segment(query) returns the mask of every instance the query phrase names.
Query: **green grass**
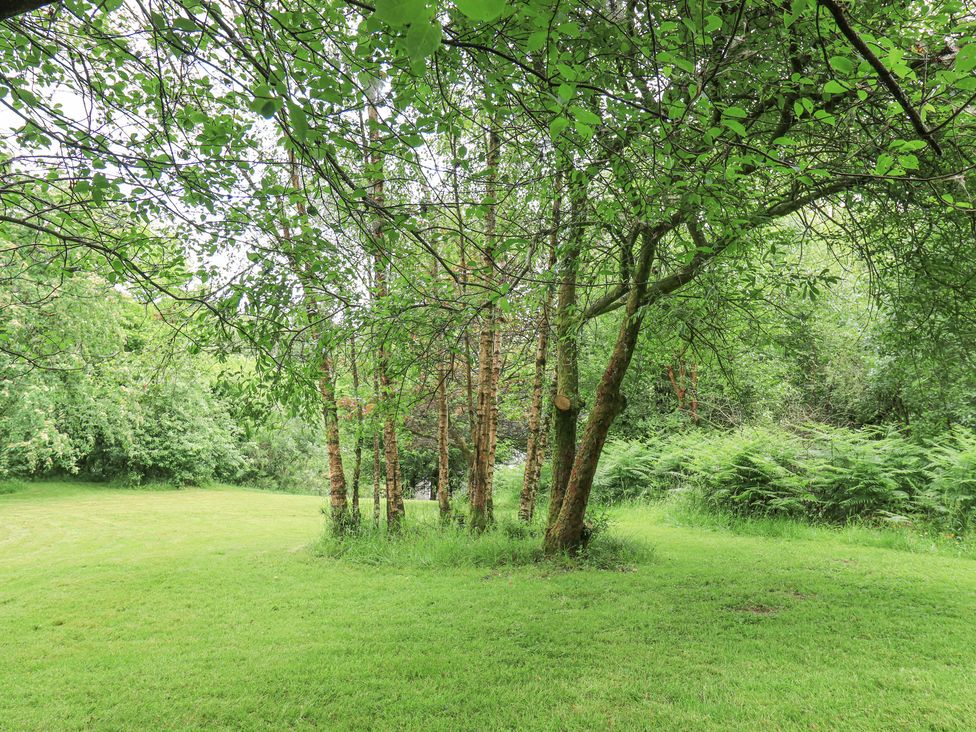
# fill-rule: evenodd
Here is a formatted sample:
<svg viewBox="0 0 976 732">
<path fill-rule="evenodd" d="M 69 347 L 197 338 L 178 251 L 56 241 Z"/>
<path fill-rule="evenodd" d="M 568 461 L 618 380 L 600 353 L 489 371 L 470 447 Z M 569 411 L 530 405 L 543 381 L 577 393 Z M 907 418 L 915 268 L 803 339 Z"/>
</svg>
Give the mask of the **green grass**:
<svg viewBox="0 0 976 732">
<path fill-rule="evenodd" d="M 883 548 L 916 553 L 976 559 L 976 538 L 972 534 L 962 536 L 949 532 L 942 528 L 904 519 L 896 521 L 852 521 L 842 525 L 815 523 L 782 517 L 760 517 L 740 516 L 703 505 L 692 496 L 680 495 L 655 503 L 645 509 L 666 524 L 678 527 L 725 531 L 746 535 Z"/>
<path fill-rule="evenodd" d="M 0 497 L 0 729 L 71 730 L 229 729 L 586 730 L 975 729 L 976 725 L 976 563 L 969 559 L 860 546 L 826 533 L 813 539 L 755 536 L 669 524 L 659 508 L 618 509 L 613 533 L 649 549 L 627 571 L 565 570 L 564 565 L 417 567 L 406 561 L 366 563 L 323 554 L 321 498 L 225 488 L 149 492 L 73 484 L 29 484 Z"/>
</svg>

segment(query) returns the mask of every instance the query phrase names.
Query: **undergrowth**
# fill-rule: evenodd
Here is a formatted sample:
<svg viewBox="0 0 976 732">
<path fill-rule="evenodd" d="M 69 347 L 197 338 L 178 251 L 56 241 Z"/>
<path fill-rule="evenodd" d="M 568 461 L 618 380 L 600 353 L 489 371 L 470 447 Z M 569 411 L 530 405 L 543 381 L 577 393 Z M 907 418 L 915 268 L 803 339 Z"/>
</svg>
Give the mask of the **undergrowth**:
<svg viewBox="0 0 976 732">
<path fill-rule="evenodd" d="M 313 550 L 318 555 L 362 565 L 421 568 L 469 567 L 484 568 L 514 567 L 541 564 L 567 569 L 582 568 L 621 571 L 648 560 L 654 551 L 641 543 L 614 535 L 605 516 L 598 518 L 597 527 L 584 550 L 574 556 L 545 557 L 543 553 L 543 530 L 540 524 L 524 524 L 513 517 L 503 516 L 487 531 L 479 535 L 455 523 L 441 524 L 435 517 L 408 517 L 397 533 L 388 533 L 384 525 L 377 526 L 370 522 L 364 523 L 355 531 L 338 538 L 328 529 Z"/>
<path fill-rule="evenodd" d="M 881 526 L 913 526 L 951 535 L 968 534 L 976 525 L 976 433 L 961 428 L 925 442 L 913 441 L 900 432 L 878 428 L 855 430 L 812 424 L 789 427 L 753 426 L 731 431 L 692 430 L 683 433 L 651 435 L 643 441 L 618 441 L 607 444 L 594 483 L 594 499 L 605 504 L 662 497 L 678 493 L 692 496 L 698 508 L 725 516 L 756 519 L 786 518 L 837 526 L 860 522 Z"/>
</svg>

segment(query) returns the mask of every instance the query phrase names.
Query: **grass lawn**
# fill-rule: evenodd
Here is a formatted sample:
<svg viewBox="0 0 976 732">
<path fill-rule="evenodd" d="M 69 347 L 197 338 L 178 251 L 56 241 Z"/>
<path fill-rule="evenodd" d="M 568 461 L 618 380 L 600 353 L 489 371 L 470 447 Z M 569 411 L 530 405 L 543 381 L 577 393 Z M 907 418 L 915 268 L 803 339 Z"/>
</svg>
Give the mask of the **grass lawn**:
<svg viewBox="0 0 976 732">
<path fill-rule="evenodd" d="M 621 510 L 614 531 L 645 541 L 654 551 L 630 571 L 562 570 L 552 567 L 422 569 L 400 566 L 373 567 L 317 556 L 308 548 L 322 534 L 321 498 L 231 489 L 144 491 L 48 482 L 0 496 L 0 730 L 301 729 L 503 730 L 702 729 L 976 730 L 976 561 L 854 545 L 826 535 L 811 539 L 770 538 L 670 526 L 654 508 Z"/>
</svg>

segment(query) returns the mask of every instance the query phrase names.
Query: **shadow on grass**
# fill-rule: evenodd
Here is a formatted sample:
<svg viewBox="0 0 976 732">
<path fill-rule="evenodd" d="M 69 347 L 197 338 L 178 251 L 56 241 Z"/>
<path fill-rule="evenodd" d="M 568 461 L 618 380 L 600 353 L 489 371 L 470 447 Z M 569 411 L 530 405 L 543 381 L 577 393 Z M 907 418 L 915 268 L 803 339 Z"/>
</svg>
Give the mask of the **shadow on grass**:
<svg viewBox="0 0 976 732">
<path fill-rule="evenodd" d="M 419 568 L 447 568 L 460 567 L 493 568 L 535 565 L 563 569 L 593 569 L 613 571 L 629 571 L 653 558 L 653 549 L 640 541 L 617 536 L 605 528 L 592 537 L 585 550 L 574 556 L 545 557 L 543 553 L 543 528 L 537 524 L 527 525 L 512 518 L 504 517 L 482 535 L 476 535 L 466 528 L 453 524 L 442 525 L 438 520 L 419 518 L 406 521 L 398 534 L 388 534 L 385 527 L 366 522 L 356 531 L 340 538 L 328 530 L 312 550 L 316 555 L 362 565 Z"/>
</svg>

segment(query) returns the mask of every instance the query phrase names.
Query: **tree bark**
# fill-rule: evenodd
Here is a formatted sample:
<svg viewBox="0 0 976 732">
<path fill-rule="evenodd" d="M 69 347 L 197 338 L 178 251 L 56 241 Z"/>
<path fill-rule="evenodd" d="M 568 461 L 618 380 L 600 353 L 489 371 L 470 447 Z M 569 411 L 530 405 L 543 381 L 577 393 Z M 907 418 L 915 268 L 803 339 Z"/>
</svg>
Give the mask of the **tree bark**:
<svg viewBox="0 0 976 732">
<path fill-rule="evenodd" d="M 448 369 L 441 363 L 438 376 L 439 380 L 437 392 L 438 412 L 438 462 L 437 497 L 440 516 L 443 522 L 450 518 L 449 471 L 449 416 L 447 394 Z"/>
<path fill-rule="evenodd" d="M 645 228 L 642 235 L 642 246 L 614 349 L 597 389 L 594 403 L 589 415 L 581 442 L 577 451 L 557 515 L 547 532 L 545 543 L 546 554 L 553 554 L 561 551 L 576 552 L 583 544 L 585 511 L 598 461 L 613 421 L 623 407 L 624 402 L 620 388 L 634 352 L 643 317 L 641 306 L 648 288 L 648 281 L 657 239 L 654 232 Z"/>
<path fill-rule="evenodd" d="M 346 484 L 342 460 L 338 421 L 338 412 L 335 397 L 332 357 L 327 353 L 321 358 L 320 365 L 319 389 L 322 396 L 329 467 L 330 493 L 330 506 L 333 532 L 341 536 L 349 527 L 350 521 L 346 489 Z"/>
<path fill-rule="evenodd" d="M 493 307 L 489 305 L 489 312 L 485 317 L 480 338 L 478 386 L 475 427 L 473 436 L 472 465 L 469 476 L 470 526 L 476 532 L 483 531 L 489 524 L 487 500 L 488 465 L 490 421 L 490 408 L 494 339 L 492 329 L 494 317 Z"/>
<path fill-rule="evenodd" d="M 373 434 L 373 519 L 374 525 L 378 527 L 380 522 L 381 510 L 380 478 L 381 468 L 380 432 L 374 425 Z"/>
<path fill-rule="evenodd" d="M 360 397 L 359 388 L 358 356 L 356 347 L 355 332 L 353 331 L 350 341 L 351 355 L 351 365 L 356 415 L 356 426 L 354 452 L 354 464 L 352 480 L 352 523 L 357 526 L 361 521 L 360 501 L 360 487 L 362 460 L 362 448 L 364 425 L 364 418 L 363 407 Z"/>
<path fill-rule="evenodd" d="M 501 372 L 501 343 L 500 322 L 496 318 L 493 342 L 491 395 L 489 408 L 488 449 L 486 472 L 485 501 L 488 520 L 489 524 L 494 523 L 493 500 L 493 484 L 497 443 L 497 432 L 499 417 L 499 387 Z"/>
<path fill-rule="evenodd" d="M 519 505 L 519 518 L 526 523 L 532 522 L 545 450 L 546 433 L 543 416 L 543 396 L 548 354 L 549 320 L 553 289 L 551 285 L 547 285 L 539 318 L 535 366 L 529 415 L 527 445 L 524 476 Z M 549 272 L 555 267 L 555 256 L 560 218 L 561 197 L 559 191 L 559 182 L 557 178 L 556 196 L 553 202 L 553 217 L 550 237 Z"/>
<path fill-rule="evenodd" d="M 399 531 L 404 510 L 395 418 L 393 407 L 393 388 L 389 373 L 389 357 L 385 339 L 381 337 L 378 347 L 376 364 L 380 390 L 378 406 L 381 410 L 383 419 L 383 438 L 386 472 L 387 526 L 389 531 Z M 373 99 L 368 99 L 368 106 L 371 173 L 373 177 L 371 184 L 371 201 L 376 210 L 372 227 L 373 260 L 374 264 L 374 303 L 382 303 L 388 296 L 383 220 L 377 211 L 384 205 L 384 180 L 379 131 L 379 115 Z"/>
<path fill-rule="evenodd" d="M 571 222 L 568 240 L 561 252 L 557 252 L 557 275 L 559 279 L 556 315 L 556 394 L 554 398 L 553 429 L 553 471 L 547 525 L 547 536 L 555 524 L 560 512 L 576 454 L 577 424 L 581 407 L 579 392 L 578 354 L 577 281 L 581 258 L 585 199 L 585 183 L 578 180 L 571 180 Z"/>
<path fill-rule="evenodd" d="M 493 465 L 489 464 L 494 455 L 493 433 L 491 425 L 496 396 L 495 368 L 496 310 L 493 300 L 489 299 L 483 306 L 483 322 L 480 340 L 476 426 L 473 432 L 473 462 L 469 478 L 470 526 L 474 532 L 483 532 L 492 523 L 490 496 L 490 486 Z M 496 223 L 497 174 L 499 159 L 500 137 L 496 122 L 492 119 L 489 132 L 486 159 L 487 170 L 486 197 L 489 201 L 485 218 L 485 241 L 483 247 L 485 275 L 489 290 L 494 281 L 494 258 Z"/>
</svg>

